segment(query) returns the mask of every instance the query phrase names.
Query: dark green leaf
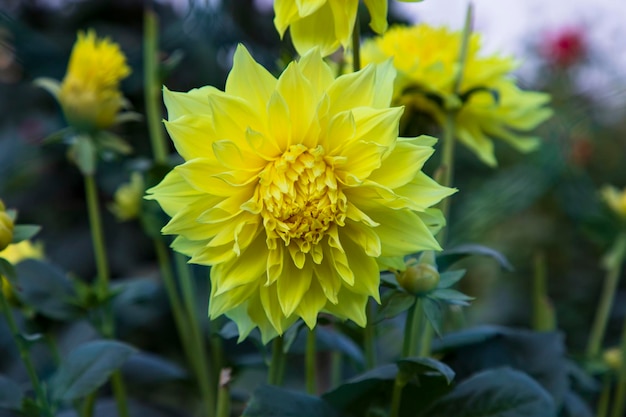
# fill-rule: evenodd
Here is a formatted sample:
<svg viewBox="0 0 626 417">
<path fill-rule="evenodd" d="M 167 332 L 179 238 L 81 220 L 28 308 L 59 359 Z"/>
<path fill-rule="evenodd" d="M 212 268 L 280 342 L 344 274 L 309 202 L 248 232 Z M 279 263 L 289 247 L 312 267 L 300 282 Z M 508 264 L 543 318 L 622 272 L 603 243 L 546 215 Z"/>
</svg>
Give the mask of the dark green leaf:
<svg viewBox="0 0 626 417">
<path fill-rule="evenodd" d="M 587 403 L 578 395 L 571 391 L 566 394 L 564 399 L 563 406 L 559 417 L 593 417 L 594 414 Z"/>
<path fill-rule="evenodd" d="M 546 389 L 552 396 L 556 405 L 560 406 L 563 399 L 569 388 L 568 368 L 562 334 L 555 332 L 539 332 L 495 326 L 482 326 L 477 328 L 444 335 L 441 339 L 433 341 L 433 350 L 445 354 L 441 360 L 451 366 L 457 374 L 457 380 L 462 380 L 477 372 L 492 368 L 506 366 L 521 370 L 530 375 Z"/>
<path fill-rule="evenodd" d="M 339 413 L 330 405 L 327 402 L 320 398 L 268 385 L 265 385 L 258 388 L 254 393 L 242 415 L 244 417 L 338 417 Z"/>
<path fill-rule="evenodd" d="M 427 319 L 435 331 L 437 335 L 441 335 L 441 325 L 443 318 L 442 304 L 438 300 L 430 298 L 426 296 L 422 298 L 421 306 L 424 313 Z"/>
<path fill-rule="evenodd" d="M 140 352 L 129 357 L 122 367 L 122 371 L 127 381 L 137 384 L 155 384 L 187 378 L 187 372 L 182 368 L 176 364 L 166 359 L 156 355 L 145 352 Z"/>
<path fill-rule="evenodd" d="M 466 272 L 466 269 L 458 269 L 460 270 L 447 271 L 440 274 L 440 280 L 438 286 L 440 289 L 453 287 L 452 286 L 462 279 Z"/>
<path fill-rule="evenodd" d="M 501 267 L 510 271 L 514 270 L 513 267 L 505 256 L 499 252 L 486 246 L 478 244 L 465 244 L 443 251 L 437 258 L 437 263 L 441 271 L 443 271 L 456 262 L 466 257 L 474 255 L 488 256 L 491 257 L 498 262 Z"/>
<path fill-rule="evenodd" d="M 365 401 L 375 396 L 375 394 L 384 389 L 384 385 L 391 385 L 395 379 L 398 372 L 398 367 L 394 364 L 389 364 L 371 370 L 357 377 L 352 379 L 322 396 L 327 401 L 340 410 L 350 410 L 354 411 L 354 407 L 366 407 Z"/>
<path fill-rule="evenodd" d="M 443 376 L 448 384 L 450 384 L 454 378 L 455 374 L 453 370 L 447 365 L 441 362 L 431 358 L 417 357 L 409 357 L 397 361 L 400 371 L 407 375 L 416 375 L 431 374 Z"/>
<path fill-rule="evenodd" d="M 477 374 L 459 384 L 448 394 L 441 398 L 429 409 L 422 415 L 430 417 L 473 417 L 478 416 L 501 417 L 556 417 L 556 407 L 550 395 L 534 380 L 522 372 L 507 368 L 488 370 Z"/>
<path fill-rule="evenodd" d="M 108 340 L 100 340 L 86 343 L 70 352 L 51 379 L 50 384 L 52 391 L 52 398 L 58 401 L 70 401 L 81 398 L 93 392 L 105 383 L 111 374 L 122 365 L 135 350 L 132 346 L 120 342 Z"/>
<path fill-rule="evenodd" d="M 466 295 L 454 289 L 445 288 L 443 289 L 438 289 L 430 293 L 428 296 L 434 299 L 440 300 L 448 304 L 461 305 L 466 306 L 470 304 L 467 302 L 473 300 L 474 298 Z"/>
<path fill-rule="evenodd" d="M 10 262 L 5 259 L 0 257 L 0 276 L 5 277 L 10 282 L 15 285 L 16 277 L 16 271 L 14 266 Z"/>
<path fill-rule="evenodd" d="M 377 323 L 383 320 L 394 317 L 407 310 L 415 303 L 416 297 L 402 290 L 389 290 L 383 294 L 380 307 L 378 309 L 374 318 L 374 322 Z"/>
<path fill-rule="evenodd" d="M 25 225 L 21 224 L 19 225 L 15 225 L 13 235 L 12 243 L 18 243 L 24 240 L 30 239 L 34 236 L 41 230 L 41 226 L 37 225 Z"/>
<path fill-rule="evenodd" d="M 0 409 L 20 410 L 22 405 L 23 394 L 22 390 L 19 385 L 10 379 L 0 375 Z"/>
<path fill-rule="evenodd" d="M 46 262 L 32 259 L 27 259 L 16 265 L 18 297 L 21 301 L 30 306 L 43 315 L 57 320 L 69 320 L 77 317 L 82 313 L 74 304 L 76 294 L 70 281 L 60 269 Z"/>
</svg>

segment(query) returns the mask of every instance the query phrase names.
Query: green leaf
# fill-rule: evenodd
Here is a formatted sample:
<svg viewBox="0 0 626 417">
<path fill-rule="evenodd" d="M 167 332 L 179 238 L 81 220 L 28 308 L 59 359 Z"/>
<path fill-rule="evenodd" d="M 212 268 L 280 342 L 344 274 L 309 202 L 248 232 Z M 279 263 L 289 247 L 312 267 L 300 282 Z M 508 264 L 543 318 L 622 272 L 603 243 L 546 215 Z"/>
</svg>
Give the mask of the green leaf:
<svg viewBox="0 0 626 417">
<path fill-rule="evenodd" d="M 49 92 L 54 97 L 58 100 L 58 96 L 60 89 L 60 84 L 57 80 L 45 77 L 41 77 L 34 80 L 33 83 L 34 85 L 42 88 Z"/>
<path fill-rule="evenodd" d="M 441 334 L 441 325 L 443 318 L 443 313 L 441 304 L 438 300 L 430 298 L 427 296 L 422 298 L 421 306 L 424 313 L 427 319 L 432 326 L 438 336 L 442 335 Z"/>
<path fill-rule="evenodd" d="M 21 301 L 43 315 L 58 320 L 70 320 L 79 317 L 83 312 L 75 305 L 76 295 L 71 282 L 61 270 L 47 262 L 31 259 L 26 259 L 15 266 L 17 278 L 16 283 L 18 290 L 16 294 Z"/>
<path fill-rule="evenodd" d="M 96 134 L 94 139 L 98 147 L 99 147 L 103 150 L 111 151 L 117 154 L 127 155 L 132 153 L 132 147 L 122 138 L 110 132 L 105 131 L 101 131 Z"/>
<path fill-rule="evenodd" d="M 364 356 L 359 346 L 348 337 L 342 333 L 331 327 L 323 326 L 318 325 L 315 329 L 316 335 L 316 352 L 333 351 L 337 351 L 341 352 L 358 364 L 364 364 Z M 290 351 L 292 353 L 304 353 L 305 349 L 307 332 L 298 332 L 297 336 L 293 342 Z M 306 328 L 303 322 L 300 328 Z"/>
<path fill-rule="evenodd" d="M 75 133 L 73 127 L 68 127 L 59 130 L 47 136 L 42 140 L 42 144 L 46 145 L 61 142 L 67 137 Z"/>
<path fill-rule="evenodd" d="M 75 136 L 75 141 L 70 147 L 68 155 L 71 160 L 75 163 L 83 175 L 92 175 L 96 172 L 97 156 L 96 149 L 92 138 L 88 135 L 81 134 Z"/>
<path fill-rule="evenodd" d="M 34 236 L 41 230 L 41 226 L 37 225 L 25 225 L 21 224 L 19 225 L 15 225 L 14 227 L 12 243 L 18 243 L 22 241 L 31 239 Z"/>
<path fill-rule="evenodd" d="M 136 350 L 131 346 L 117 341 L 105 340 L 86 342 L 70 352 L 51 379 L 50 384 L 52 391 L 52 398 L 57 401 L 70 401 L 81 398 L 95 391 L 106 382 L 110 375 L 124 363 Z"/>
<path fill-rule="evenodd" d="M 433 374 L 443 376 L 448 384 L 450 384 L 454 378 L 455 372 L 446 364 L 431 358 L 419 357 L 411 357 L 407 358 L 404 358 L 398 361 L 398 366 L 401 372 L 408 376 L 428 374 Z"/>
<path fill-rule="evenodd" d="M 160 356 L 144 352 L 138 352 L 128 358 L 122 367 L 122 371 L 125 375 L 125 379 L 134 384 L 141 384 L 148 385 L 157 384 L 170 381 L 174 381 L 183 379 L 187 377 L 187 372 L 182 368 L 176 364 Z"/>
<path fill-rule="evenodd" d="M 391 386 L 398 372 L 398 366 L 394 364 L 387 364 L 373 369 L 363 374 L 352 379 L 322 396 L 327 401 L 340 410 L 349 410 L 355 413 L 357 408 L 361 408 L 365 409 L 367 406 L 366 402 L 375 396 L 377 392 L 383 390 L 385 385 Z"/>
<path fill-rule="evenodd" d="M 440 274 L 440 280 L 438 286 L 441 289 L 446 288 L 450 288 L 463 278 L 466 272 L 466 269 L 458 269 L 460 270 L 447 271 Z"/>
<path fill-rule="evenodd" d="M 23 397 L 23 392 L 19 385 L 15 382 L 10 379 L 0 375 L 0 409 L 6 409 L 19 411 L 21 409 Z"/>
<path fill-rule="evenodd" d="M 409 309 L 415 303 L 416 297 L 402 290 L 390 290 L 384 293 L 379 307 L 374 318 L 374 323 L 377 323 L 386 319 L 392 318 Z"/>
<path fill-rule="evenodd" d="M 456 262 L 466 257 L 475 255 L 488 256 L 497 261 L 502 268 L 511 271 L 515 270 L 513 267 L 505 256 L 499 252 L 486 246 L 478 244 L 465 244 L 443 251 L 437 258 L 437 263 L 440 269 L 441 270 L 445 270 Z"/>
<path fill-rule="evenodd" d="M 339 417 L 339 413 L 325 401 L 320 398 L 268 385 L 264 385 L 256 389 L 241 417 Z"/>
<path fill-rule="evenodd" d="M 477 372 L 492 368 L 507 366 L 526 372 L 545 388 L 552 396 L 556 405 L 560 406 L 569 387 L 569 367 L 565 351 L 562 334 L 555 332 L 535 332 L 527 330 L 514 329 L 498 326 L 481 326 L 476 328 L 454 333 L 446 334 L 440 339 L 433 341 L 433 351 L 445 354 L 441 359 L 457 372 L 457 379 L 462 380 Z"/>
<path fill-rule="evenodd" d="M 438 289 L 428 294 L 429 297 L 440 300 L 448 304 L 459 305 L 465 306 L 469 305 L 469 301 L 474 300 L 474 297 L 468 296 L 456 290 L 448 288 Z"/>
<path fill-rule="evenodd" d="M 556 407 L 550 395 L 534 380 L 522 372 L 507 368 L 489 370 L 479 373 L 464 381 L 454 388 L 453 391 L 441 398 L 427 411 L 422 415 L 430 417 L 473 417 L 478 416 L 501 417 L 556 417 Z"/>
<path fill-rule="evenodd" d="M 0 276 L 1 276 L 7 279 L 10 283 L 15 284 L 16 282 L 16 271 L 14 266 L 9 261 L 5 259 L 0 257 Z"/>
</svg>

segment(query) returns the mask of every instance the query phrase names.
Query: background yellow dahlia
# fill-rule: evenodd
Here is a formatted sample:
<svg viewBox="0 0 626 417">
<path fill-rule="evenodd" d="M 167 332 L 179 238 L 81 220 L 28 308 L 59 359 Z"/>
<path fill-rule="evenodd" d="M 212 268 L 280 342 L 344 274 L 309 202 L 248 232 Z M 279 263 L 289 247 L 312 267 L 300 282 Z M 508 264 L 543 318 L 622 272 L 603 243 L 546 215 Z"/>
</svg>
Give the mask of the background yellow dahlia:
<svg viewBox="0 0 626 417">
<path fill-rule="evenodd" d="M 523 133 L 531 130 L 551 116 L 552 111 L 545 106 L 550 98 L 548 94 L 521 90 L 511 73 L 519 65 L 512 58 L 496 55 L 482 56 L 480 35 L 475 33 L 470 36 L 466 61 L 457 92 L 454 83 L 461 68 L 459 61 L 462 32 L 422 24 L 412 27 L 393 26 L 382 36 L 367 40 L 363 45 L 362 56 L 363 63 L 382 62 L 393 57 L 393 64 L 399 73 L 395 83 L 394 102 L 428 113 L 442 126 L 446 111 L 454 109 L 456 113 L 456 137 L 472 150 L 482 161 L 491 166 L 497 165 L 493 147 L 493 138 L 501 139 L 523 152 L 531 151 L 539 145 L 539 138 Z"/>
<path fill-rule="evenodd" d="M 440 249 L 429 227 L 441 226 L 442 220 L 431 206 L 455 191 L 439 185 L 420 170 L 433 151 L 431 138 L 398 138 L 398 124 L 403 108 L 389 108 L 395 71 L 390 63 L 369 66 L 358 72 L 336 78 L 316 48 L 288 66 L 278 79 L 257 64 L 242 45 L 238 47 L 224 93 L 210 86 L 181 93 L 164 90 L 168 116 L 166 127 L 185 162 L 171 171 L 160 184 L 148 191 L 148 198 L 156 199 L 171 219 L 162 232 L 177 235 L 172 248 L 191 257 L 191 262 L 212 266 L 209 311 L 212 318 L 225 314 L 237 322 L 242 339 L 257 325 L 265 341 L 281 333 L 299 317 L 312 329 L 321 310 L 365 326 L 365 306 L 369 297 L 379 298 L 379 257 L 396 257 L 426 249 Z"/>
</svg>

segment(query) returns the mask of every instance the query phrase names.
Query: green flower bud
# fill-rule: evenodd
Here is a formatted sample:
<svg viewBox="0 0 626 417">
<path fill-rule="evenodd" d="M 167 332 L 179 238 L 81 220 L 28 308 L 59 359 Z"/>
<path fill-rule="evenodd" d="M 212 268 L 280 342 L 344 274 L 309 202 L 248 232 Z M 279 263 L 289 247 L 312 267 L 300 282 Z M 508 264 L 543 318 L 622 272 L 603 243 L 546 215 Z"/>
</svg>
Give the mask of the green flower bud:
<svg viewBox="0 0 626 417">
<path fill-rule="evenodd" d="M 4 250 L 12 241 L 13 238 L 14 224 L 12 219 L 6 211 L 3 203 L 0 199 L 0 251 Z"/>
<path fill-rule="evenodd" d="M 612 348 L 606 350 L 603 355 L 603 359 L 606 365 L 611 369 L 615 371 L 619 370 L 622 364 L 622 357 L 621 350 L 616 347 Z"/>
<path fill-rule="evenodd" d="M 423 253 L 419 260 L 411 259 L 407 262 L 407 268 L 398 275 L 397 279 L 400 285 L 408 292 L 416 295 L 425 294 L 437 288 L 440 280 L 440 275 L 434 262 L 434 253 L 430 251 Z"/>
</svg>

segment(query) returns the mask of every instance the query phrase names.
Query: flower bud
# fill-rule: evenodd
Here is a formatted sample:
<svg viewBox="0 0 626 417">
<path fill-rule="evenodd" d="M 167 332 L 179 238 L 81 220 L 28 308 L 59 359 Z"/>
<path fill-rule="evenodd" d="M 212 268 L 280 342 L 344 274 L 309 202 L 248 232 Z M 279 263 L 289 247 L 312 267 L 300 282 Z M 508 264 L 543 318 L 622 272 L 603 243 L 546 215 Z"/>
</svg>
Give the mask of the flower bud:
<svg viewBox="0 0 626 417">
<path fill-rule="evenodd" d="M 440 280 L 440 275 L 434 261 L 434 254 L 431 250 L 423 253 L 419 260 L 411 259 L 407 262 L 407 269 L 401 272 L 397 279 L 400 285 L 408 292 L 412 294 L 418 295 L 427 293 L 437 288 Z"/>
<path fill-rule="evenodd" d="M 614 187 L 609 185 L 605 185 L 600 191 L 602 198 L 606 204 L 614 213 L 622 218 L 626 218 L 626 189 L 620 190 Z"/>
<path fill-rule="evenodd" d="M 0 199 L 0 251 L 4 250 L 12 241 L 13 237 L 14 225 L 13 220 L 6 211 L 4 205 Z"/>
<path fill-rule="evenodd" d="M 617 371 L 621 368 L 622 362 L 622 354 L 620 349 L 616 347 L 605 350 L 603 355 L 603 359 L 606 365 L 612 370 Z"/>
<path fill-rule="evenodd" d="M 140 173 L 135 172 L 131 174 L 130 182 L 121 185 L 114 194 L 114 202 L 109 207 L 110 210 L 119 221 L 125 221 L 134 219 L 139 217 L 142 199 L 145 189 L 144 180 Z"/>
</svg>

